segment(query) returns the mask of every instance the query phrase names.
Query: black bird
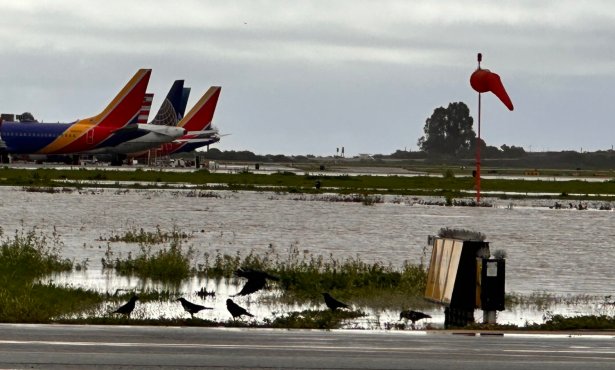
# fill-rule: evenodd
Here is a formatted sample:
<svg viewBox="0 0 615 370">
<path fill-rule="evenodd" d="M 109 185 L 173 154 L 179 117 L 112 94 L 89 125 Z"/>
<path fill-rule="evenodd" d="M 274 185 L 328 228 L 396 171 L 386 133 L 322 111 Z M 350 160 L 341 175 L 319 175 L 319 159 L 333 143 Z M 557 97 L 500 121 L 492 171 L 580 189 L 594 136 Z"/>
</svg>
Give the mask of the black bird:
<svg viewBox="0 0 615 370">
<path fill-rule="evenodd" d="M 405 319 L 411 320 L 411 321 L 413 325 L 419 320 L 426 318 L 431 318 L 431 316 L 422 312 L 410 310 L 405 310 L 400 312 L 400 320 Z"/>
<path fill-rule="evenodd" d="M 321 294 L 324 296 L 325 303 L 329 309 L 330 308 L 333 312 L 334 311 L 338 308 L 349 308 L 347 304 L 341 302 L 332 297 L 330 294 L 325 292 Z"/>
<path fill-rule="evenodd" d="M 230 312 L 234 319 L 243 315 L 249 316 L 250 317 L 254 317 L 254 315 L 250 314 L 246 309 L 240 306 L 235 303 L 230 299 L 226 299 L 226 305 L 229 312 Z"/>
<path fill-rule="evenodd" d="M 176 300 L 181 302 L 182 306 L 186 312 L 190 313 L 192 318 L 194 318 L 194 314 L 195 314 L 202 310 L 207 309 L 212 309 L 214 308 L 207 307 L 190 302 L 183 298 L 180 298 Z"/>
<path fill-rule="evenodd" d="M 136 300 L 140 299 L 137 297 L 139 296 L 133 295 L 129 301 L 125 304 L 121 306 L 111 313 L 118 313 L 126 315 L 128 317 L 130 317 L 131 312 L 134 310 L 136 301 Z"/>
<path fill-rule="evenodd" d="M 241 269 L 241 268 L 235 271 L 235 276 L 242 277 L 248 279 L 248 280 L 239 293 L 235 294 L 241 296 L 248 295 L 257 291 L 265 287 L 267 279 L 277 281 L 279 281 L 279 278 L 271 275 L 263 271 L 256 270 L 252 269 Z"/>
</svg>

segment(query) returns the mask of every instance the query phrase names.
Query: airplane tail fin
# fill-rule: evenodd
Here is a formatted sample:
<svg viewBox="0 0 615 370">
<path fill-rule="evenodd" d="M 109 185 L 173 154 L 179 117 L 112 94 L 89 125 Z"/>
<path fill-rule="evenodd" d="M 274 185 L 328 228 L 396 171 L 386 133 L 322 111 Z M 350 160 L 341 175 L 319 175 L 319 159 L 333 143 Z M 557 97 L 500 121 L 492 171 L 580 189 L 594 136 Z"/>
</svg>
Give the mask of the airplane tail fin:
<svg viewBox="0 0 615 370">
<path fill-rule="evenodd" d="M 114 128 L 120 128 L 130 123 L 138 116 L 141 110 L 146 92 L 147 87 L 151 73 L 151 69 L 140 69 L 101 113 L 88 119 L 92 124 Z"/>
<path fill-rule="evenodd" d="M 185 113 L 189 97 L 191 90 L 192 89 L 188 87 L 184 87 L 183 89 L 182 100 L 179 111 L 180 112 L 182 117 L 186 114 Z"/>
<path fill-rule="evenodd" d="M 140 124 L 146 124 L 149 118 L 149 116 L 154 95 L 153 93 L 146 93 L 141 108 L 140 112 L 137 119 L 137 123 Z"/>
<path fill-rule="evenodd" d="M 180 110 L 183 102 L 184 80 L 176 80 L 173 84 L 168 93 L 151 124 L 157 125 L 174 126 L 182 119 L 184 112 Z"/>
<path fill-rule="evenodd" d="M 188 131 L 197 131 L 206 129 L 211 124 L 221 90 L 221 86 L 212 86 L 207 91 L 188 113 L 184 117 L 178 124 L 179 127 L 182 127 Z"/>
</svg>

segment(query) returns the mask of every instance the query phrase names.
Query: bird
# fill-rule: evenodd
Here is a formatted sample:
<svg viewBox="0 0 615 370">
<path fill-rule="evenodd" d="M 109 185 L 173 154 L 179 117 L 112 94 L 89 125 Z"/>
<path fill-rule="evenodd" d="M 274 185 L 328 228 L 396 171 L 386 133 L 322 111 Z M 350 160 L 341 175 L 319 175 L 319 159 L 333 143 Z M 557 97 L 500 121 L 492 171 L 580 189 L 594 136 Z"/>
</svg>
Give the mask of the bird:
<svg viewBox="0 0 615 370">
<path fill-rule="evenodd" d="M 210 307 L 207 307 L 193 303 L 188 301 L 182 297 L 183 298 L 179 298 L 176 300 L 181 302 L 182 306 L 186 312 L 190 313 L 192 318 L 194 318 L 194 314 L 195 314 L 202 310 L 209 309 L 214 309 Z"/>
<path fill-rule="evenodd" d="M 127 303 L 121 306 L 111 313 L 118 313 L 126 315 L 128 317 L 130 317 L 131 312 L 134 310 L 136 302 L 139 298 L 138 296 L 134 295 L 133 295 Z"/>
<path fill-rule="evenodd" d="M 400 319 L 398 320 L 406 319 L 411 320 L 413 326 L 417 321 L 418 321 L 425 318 L 431 318 L 431 316 L 422 312 L 410 310 L 404 310 L 400 312 Z"/>
<path fill-rule="evenodd" d="M 254 315 L 250 314 L 246 309 L 234 303 L 230 298 L 226 300 L 226 305 L 229 312 L 230 312 L 234 320 L 236 317 L 240 317 L 243 315 L 249 316 L 250 317 L 254 317 Z"/>
<path fill-rule="evenodd" d="M 333 312 L 334 311 L 338 308 L 349 308 L 347 304 L 341 302 L 332 297 L 329 293 L 326 292 L 321 294 L 324 296 L 325 303 L 329 309 L 330 308 Z"/>
<path fill-rule="evenodd" d="M 243 287 L 240 292 L 234 296 L 243 296 L 248 295 L 257 291 L 265 287 L 267 279 L 277 281 L 279 281 L 279 278 L 271 275 L 266 272 L 252 269 L 244 269 L 240 268 L 235 271 L 235 276 L 242 277 L 248 279 L 248 280 Z"/>
</svg>

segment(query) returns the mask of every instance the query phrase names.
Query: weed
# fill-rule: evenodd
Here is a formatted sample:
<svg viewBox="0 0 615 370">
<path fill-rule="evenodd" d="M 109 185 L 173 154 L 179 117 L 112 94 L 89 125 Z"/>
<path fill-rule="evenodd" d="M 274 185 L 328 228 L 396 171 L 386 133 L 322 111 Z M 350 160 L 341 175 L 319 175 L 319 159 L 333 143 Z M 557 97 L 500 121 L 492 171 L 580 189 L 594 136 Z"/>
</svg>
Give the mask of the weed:
<svg viewBox="0 0 615 370">
<path fill-rule="evenodd" d="M 134 226 L 122 234 L 115 234 L 107 238 L 99 237 L 99 241 L 119 242 L 134 243 L 138 243 L 144 245 L 161 244 L 170 241 L 177 241 L 181 239 L 186 239 L 192 236 L 184 232 L 181 232 L 175 225 L 170 232 L 163 232 L 158 225 L 155 232 L 146 231 L 142 228 L 138 230 Z"/>
<path fill-rule="evenodd" d="M 355 312 L 351 311 L 329 311 L 331 310 L 321 311 L 305 310 L 300 312 L 292 312 L 284 316 L 275 318 L 269 322 L 270 326 L 274 328 L 303 329 L 336 329 L 341 327 L 344 321 L 366 316 L 363 312 L 359 311 Z"/>
<path fill-rule="evenodd" d="M 137 276 L 141 278 L 147 278 L 158 281 L 177 283 L 191 276 L 192 272 L 190 265 L 190 261 L 194 255 L 193 249 L 191 248 L 184 252 L 179 241 L 175 240 L 170 243 L 169 248 L 164 248 L 156 252 L 152 252 L 151 246 L 142 245 L 139 255 L 134 258 L 129 254 L 127 259 L 122 260 L 118 258 L 114 260 L 102 258 L 103 268 L 109 268 L 113 269 L 121 275 L 133 276 Z M 112 253 L 108 247 L 106 255 L 110 257 Z"/>
<path fill-rule="evenodd" d="M 0 277 L 0 322 L 50 322 L 54 316 L 81 311 L 102 301 L 101 296 L 91 291 L 58 286 L 52 283 L 44 284 L 34 280 L 55 272 L 71 271 L 73 267 L 73 262 L 60 257 L 60 249 L 62 245 L 59 239 L 59 235 L 54 231 L 50 237 L 41 234 L 34 229 L 30 231 L 19 230 L 11 237 L 4 237 L 2 228 L 0 230 Z"/>
</svg>

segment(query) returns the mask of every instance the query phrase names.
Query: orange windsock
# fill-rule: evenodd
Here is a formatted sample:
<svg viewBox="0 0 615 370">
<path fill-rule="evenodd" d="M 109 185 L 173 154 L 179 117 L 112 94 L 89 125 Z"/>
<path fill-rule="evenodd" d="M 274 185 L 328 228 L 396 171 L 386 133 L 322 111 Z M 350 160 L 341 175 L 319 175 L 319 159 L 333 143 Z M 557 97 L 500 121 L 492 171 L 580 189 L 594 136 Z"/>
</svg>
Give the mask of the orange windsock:
<svg viewBox="0 0 615 370">
<path fill-rule="evenodd" d="M 473 89 L 480 93 L 491 91 L 505 104 L 508 109 L 512 111 L 514 108 L 512 103 L 502 83 L 499 75 L 488 70 L 479 68 L 470 76 L 470 83 Z"/>
</svg>

